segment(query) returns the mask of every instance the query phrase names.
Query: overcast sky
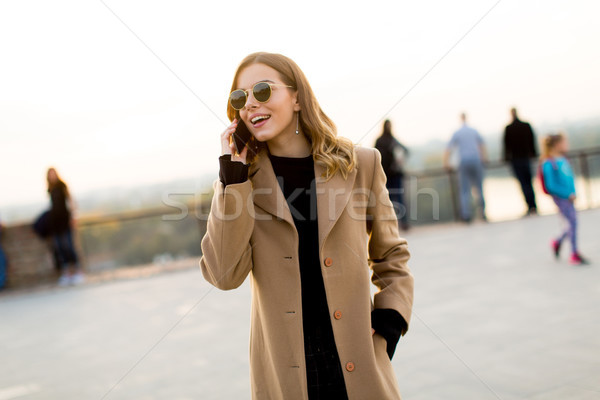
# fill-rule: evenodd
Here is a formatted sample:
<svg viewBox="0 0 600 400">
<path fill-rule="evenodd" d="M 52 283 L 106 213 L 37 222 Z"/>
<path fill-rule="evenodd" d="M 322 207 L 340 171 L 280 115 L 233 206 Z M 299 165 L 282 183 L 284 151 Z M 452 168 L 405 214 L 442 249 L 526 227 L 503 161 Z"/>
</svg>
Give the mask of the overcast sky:
<svg viewBox="0 0 600 400">
<path fill-rule="evenodd" d="M 254 51 L 280 52 L 294 59 L 305 72 L 325 112 L 336 122 L 340 134 L 370 147 L 380 129 L 381 118 L 392 118 L 395 133 L 410 146 L 438 138 L 445 140 L 458 125 L 458 114 L 465 109 L 472 124 L 484 134 L 498 133 L 508 121 L 508 109 L 515 104 L 524 118 L 536 124 L 599 116 L 600 60 L 598 49 L 600 3 L 591 1 L 519 0 L 345 2 L 129 1 L 15 1 L 0 1 L 0 181 L 0 206 L 45 200 L 45 169 L 54 165 L 76 194 L 113 185 L 135 185 L 198 176 L 218 169 L 219 135 L 226 123 L 225 107 L 233 73 L 243 57 Z"/>
</svg>

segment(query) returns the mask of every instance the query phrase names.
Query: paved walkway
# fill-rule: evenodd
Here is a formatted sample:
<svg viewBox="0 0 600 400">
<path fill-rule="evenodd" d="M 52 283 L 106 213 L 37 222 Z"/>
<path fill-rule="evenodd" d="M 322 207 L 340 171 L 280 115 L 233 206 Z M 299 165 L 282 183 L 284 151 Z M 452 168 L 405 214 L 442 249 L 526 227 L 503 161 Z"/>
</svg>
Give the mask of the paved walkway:
<svg viewBox="0 0 600 400">
<path fill-rule="evenodd" d="M 598 237 L 600 210 L 580 212 L 581 251 L 597 263 L 586 267 L 570 267 L 565 260 L 555 261 L 549 252 L 548 240 L 559 228 L 558 216 L 537 217 L 511 222 L 465 226 L 446 226 L 421 228 L 407 235 L 413 256 L 410 264 L 416 277 L 416 301 L 413 320 L 408 335 L 402 338 L 393 361 L 405 400 L 446 399 L 600 399 L 600 249 Z M 90 283 L 81 287 L 0 295 L 0 399 L 249 399 L 248 356 L 249 310 L 249 285 L 224 293 L 206 284 L 198 268 L 150 277 L 113 282 Z"/>
</svg>

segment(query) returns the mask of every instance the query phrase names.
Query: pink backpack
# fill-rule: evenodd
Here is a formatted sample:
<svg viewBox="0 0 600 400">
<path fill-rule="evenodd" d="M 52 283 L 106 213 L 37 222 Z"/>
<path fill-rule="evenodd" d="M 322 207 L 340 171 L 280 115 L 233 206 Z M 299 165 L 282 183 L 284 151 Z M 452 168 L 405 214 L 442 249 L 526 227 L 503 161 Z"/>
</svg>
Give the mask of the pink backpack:
<svg viewBox="0 0 600 400">
<path fill-rule="evenodd" d="M 539 163 L 538 168 L 537 174 L 541 184 L 544 193 L 546 194 L 550 194 L 547 189 L 544 178 L 543 171 L 543 164 L 545 161 Z M 550 161 L 554 169 L 557 169 L 557 166 L 555 162 L 552 158 L 549 158 L 548 161 Z"/>
</svg>

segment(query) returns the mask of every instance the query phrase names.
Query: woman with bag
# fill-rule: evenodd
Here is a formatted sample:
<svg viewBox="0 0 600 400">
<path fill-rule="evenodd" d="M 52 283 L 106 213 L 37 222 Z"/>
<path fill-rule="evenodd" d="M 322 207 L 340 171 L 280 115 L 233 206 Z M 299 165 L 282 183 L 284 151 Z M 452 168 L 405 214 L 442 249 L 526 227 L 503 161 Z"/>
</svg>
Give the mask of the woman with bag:
<svg viewBox="0 0 600 400">
<path fill-rule="evenodd" d="M 73 241 L 72 229 L 74 222 L 72 217 L 73 203 L 67 186 L 59 176 L 54 168 L 48 168 L 47 175 L 48 191 L 51 201 L 51 206 L 47 218 L 47 227 L 52 239 L 55 255 L 61 274 L 58 283 L 62 286 L 70 284 L 74 285 L 83 283 L 84 277 L 81 271 L 78 258 Z M 68 269 L 71 264 L 72 270 Z"/>
<path fill-rule="evenodd" d="M 356 147 L 347 139 L 337 136 L 335 125 L 322 111 L 304 74 L 292 60 L 279 54 L 255 53 L 243 59 L 234 77 L 227 112 L 232 123 L 221 135 L 220 179 L 214 182 L 214 195 L 202 244 L 201 272 L 208 282 L 223 290 L 237 289 L 250 274 L 252 293 L 250 347 L 252 399 L 400 399 L 400 393 L 391 361 L 398 339 L 407 331 L 413 303 L 413 277 L 407 265 L 409 257 L 406 240 L 400 237 L 395 213 L 386 189 L 380 154 L 376 149 Z M 234 141 L 243 130 L 240 124 L 244 124 L 251 133 L 250 141 L 238 153 Z M 370 293 L 369 278 L 379 289 L 372 299 Z"/>
</svg>

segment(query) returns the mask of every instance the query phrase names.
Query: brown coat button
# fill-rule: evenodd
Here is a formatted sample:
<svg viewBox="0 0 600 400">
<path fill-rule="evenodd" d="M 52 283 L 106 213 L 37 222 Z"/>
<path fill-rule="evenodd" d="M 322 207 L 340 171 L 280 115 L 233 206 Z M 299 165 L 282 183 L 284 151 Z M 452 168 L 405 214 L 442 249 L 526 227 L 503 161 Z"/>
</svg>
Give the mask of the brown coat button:
<svg viewBox="0 0 600 400">
<path fill-rule="evenodd" d="M 333 262 L 331 258 L 327 257 L 328 258 L 325 258 L 324 262 L 325 266 L 329 267 L 330 266 L 331 266 Z"/>
<path fill-rule="evenodd" d="M 342 312 L 340 310 L 336 310 L 334 313 L 334 318 L 338 320 L 341 319 L 342 315 Z"/>
<path fill-rule="evenodd" d="M 352 372 L 355 368 L 355 366 L 353 362 L 347 362 L 346 365 L 346 370 L 350 372 Z"/>
</svg>

